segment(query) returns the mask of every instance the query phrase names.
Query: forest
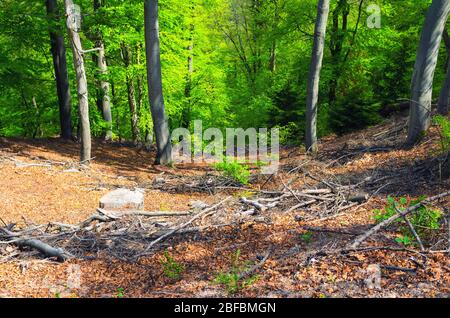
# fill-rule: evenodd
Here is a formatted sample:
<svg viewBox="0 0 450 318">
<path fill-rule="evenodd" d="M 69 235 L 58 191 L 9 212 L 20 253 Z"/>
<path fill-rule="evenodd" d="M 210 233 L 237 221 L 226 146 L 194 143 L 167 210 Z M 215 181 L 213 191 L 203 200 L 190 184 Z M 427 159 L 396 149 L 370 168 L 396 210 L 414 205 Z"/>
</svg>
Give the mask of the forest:
<svg viewBox="0 0 450 318">
<path fill-rule="evenodd" d="M 449 0 L 0 0 L 0 298 L 7 297 L 209 298 L 220 297 L 274 298 L 449 297 L 450 287 L 449 257 L 450 253 L 450 67 Z"/>
</svg>

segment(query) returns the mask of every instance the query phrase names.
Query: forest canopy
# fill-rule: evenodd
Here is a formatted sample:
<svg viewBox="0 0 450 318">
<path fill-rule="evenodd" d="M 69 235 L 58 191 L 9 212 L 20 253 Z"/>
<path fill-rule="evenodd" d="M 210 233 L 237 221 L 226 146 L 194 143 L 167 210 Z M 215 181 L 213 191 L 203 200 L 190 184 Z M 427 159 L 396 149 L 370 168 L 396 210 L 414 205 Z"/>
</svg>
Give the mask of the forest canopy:
<svg viewBox="0 0 450 318">
<path fill-rule="evenodd" d="M 203 119 L 203 127 L 280 127 L 283 143 L 303 143 L 305 126 L 305 102 L 317 4 L 317 0 L 160 0 L 159 5 L 159 35 L 161 46 L 161 65 L 165 106 L 170 128 L 191 127 L 194 119 Z M 320 83 L 318 122 L 318 137 L 335 132 L 339 134 L 377 123 L 388 106 L 409 100 L 410 86 L 416 53 L 425 14 L 431 2 L 427 0 L 369 1 L 339 0 L 331 2 Z M 57 19 L 47 13 L 45 1 L 2 0 L 0 7 L 0 136 L 46 137 L 59 135 L 60 130 L 59 115 L 49 32 L 63 29 L 71 100 L 71 125 L 75 135 L 78 127 L 78 113 L 75 72 L 64 19 Z M 102 81 L 109 83 L 112 124 L 112 139 L 122 141 L 149 138 L 153 127 L 147 95 L 143 2 L 115 0 L 77 0 L 82 15 L 80 35 L 84 50 L 95 48 L 101 38 L 107 63 L 107 73 L 98 68 L 98 52 L 85 53 L 89 97 L 91 132 L 94 137 L 103 137 L 109 126 L 102 115 L 101 86 Z M 435 97 L 444 81 L 448 56 L 442 43 L 435 78 Z M 375 4 L 381 9 L 381 28 L 369 24 Z M 58 9 L 56 16 L 63 16 L 64 8 L 62 1 L 57 1 Z"/>
</svg>

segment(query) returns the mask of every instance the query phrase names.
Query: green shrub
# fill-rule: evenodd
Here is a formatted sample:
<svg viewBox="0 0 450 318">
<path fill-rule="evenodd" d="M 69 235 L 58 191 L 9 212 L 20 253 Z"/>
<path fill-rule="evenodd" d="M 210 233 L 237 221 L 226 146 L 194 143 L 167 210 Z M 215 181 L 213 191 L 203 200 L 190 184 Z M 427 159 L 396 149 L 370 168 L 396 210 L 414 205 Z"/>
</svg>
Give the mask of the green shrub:
<svg viewBox="0 0 450 318">
<path fill-rule="evenodd" d="M 429 237 L 432 232 L 440 228 L 440 220 L 443 215 L 441 211 L 428 208 L 429 207 L 422 206 L 413 213 L 408 216 L 411 223 L 419 236 L 425 238 Z M 386 207 L 382 210 L 374 210 L 374 218 L 377 222 L 381 222 L 399 213 L 396 211 L 404 211 L 410 207 L 418 204 L 426 198 L 423 196 L 415 200 L 409 200 L 403 197 L 396 199 L 388 195 Z M 412 244 L 412 235 L 409 228 L 406 223 L 401 217 L 394 222 L 398 225 L 398 228 L 402 236 L 398 237 L 396 241 L 401 244 L 408 245 Z"/>
<path fill-rule="evenodd" d="M 434 117 L 434 122 L 439 126 L 440 130 L 440 136 L 441 148 L 442 152 L 447 152 L 450 148 L 450 120 L 449 120 L 443 116 L 439 115 Z"/>
<path fill-rule="evenodd" d="M 118 298 L 122 298 L 126 295 L 125 294 L 124 288 L 120 288 L 122 287 L 118 288 L 117 287 L 116 297 Z"/>
<path fill-rule="evenodd" d="M 181 277 L 185 269 L 183 265 L 175 261 L 168 251 L 164 251 L 164 259 L 160 261 L 163 267 L 163 272 L 166 277 L 172 280 L 179 280 Z"/>
<path fill-rule="evenodd" d="M 302 234 L 301 233 L 300 239 L 301 237 L 301 240 L 307 244 L 311 243 L 312 241 L 313 234 L 310 232 L 306 232 Z"/>
<path fill-rule="evenodd" d="M 240 278 L 240 274 L 247 269 L 249 264 L 240 260 L 240 250 L 238 249 L 232 256 L 232 264 L 230 272 L 222 272 L 217 274 L 213 282 L 224 286 L 229 294 L 234 294 L 238 292 L 238 291 L 251 285 L 259 278 L 258 275 L 253 275 L 245 279 Z"/>
<path fill-rule="evenodd" d="M 249 182 L 249 179 L 251 175 L 248 165 L 239 163 L 236 159 L 231 158 L 231 159 L 224 158 L 222 162 L 214 164 L 214 168 L 219 171 L 222 171 L 224 175 L 234 179 L 236 181 L 246 186 Z"/>
</svg>

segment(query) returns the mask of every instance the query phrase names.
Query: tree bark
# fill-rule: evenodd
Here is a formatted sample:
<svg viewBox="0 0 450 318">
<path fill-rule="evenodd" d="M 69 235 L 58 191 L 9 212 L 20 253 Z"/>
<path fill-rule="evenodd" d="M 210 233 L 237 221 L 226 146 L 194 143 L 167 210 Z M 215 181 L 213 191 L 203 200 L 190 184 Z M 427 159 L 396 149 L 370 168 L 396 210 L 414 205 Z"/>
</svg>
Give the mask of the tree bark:
<svg viewBox="0 0 450 318">
<path fill-rule="evenodd" d="M 107 60 L 106 59 L 104 43 L 102 39 L 102 35 L 99 30 L 96 35 L 96 46 L 98 49 L 97 64 L 101 78 L 100 79 L 100 85 L 98 99 L 98 106 L 100 107 L 104 121 L 107 123 L 107 128 L 105 129 L 104 140 L 107 141 L 112 141 L 112 117 L 111 108 L 110 87 L 110 83 L 103 78 L 108 72 Z M 94 11 L 98 10 L 102 5 L 102 0 L 94 0 Z"/>
<path fill-rule="evenodd" d="M 328 94 L 329 104 L 332 105 L 336 102 L 337 98 L 338 81 L 341 74 L 340 67 L 342 60 L 341 56 L 343 48 L 344 41 L 348 30 L 348 16 L 350 13 L 350 8 L 347 0 L 339 0 L 333 12 L 333 25 L 330 44 L 330 48 L 332 64 L 332 76 L 329 82 L 329 90 Z M 340 29 L 339 25 L 339 18 L 342 13 L 342 24 Z"/>
<path fill-rule="evenodd" d="M 102 78 L 100 81 L 100 86 L 99 105 L 101 105 L 101 109 L 103 118 L 107 124 L 104 139 L 106 141 L 112 141 L 112 122 L 111 103 L 110 92 L 110 83 Z M 102 40 L 98 40 L 96 43 L 96 47 L 100 50 L 98 51 L 97 64 L 100 75 L 103 76 L 108 73 L 105 52 L 104 44 Z"/>
<path fill-rule="evenodd" d="M 434 74 L 437 62 L 440 45 L 444 29 L 450 10 L 450 1 L 446 0 L 433 0 L 433 1 L 427 13 L 421 37 L 416 59 L 412 81 L 412 86 L 410 110 L 409 121 L 408 136 L 406 144 L 410 146 L 414 144 L 429 127 L 431 120 L 431 111 L 432 89 Z"/>
<path fill-rule="evenodd" d="M 80 157 L 80 161 L 85 164 L 89 164 L 91 159 L 91 139 L 89 115 L 88 93 L 88 89 L 82 47 L 80 37 L 78 31 L 73 26 L 71 22 L 73 18 L 73 11 L 72 13 L 73 4 L 73 0 L 64 0 L 67 17 L 67 24 L 69 36 L 71 42 L 73 53 L 73 59 L 76 76 L 79 105 L 80 129 L 81 148 Z"/>
<path fill-rule="evenodd" d="M 57 28 L 49 27 L 49 31 L 51 43 L 51 50 L 53 61 L 55 76 L 59 106 L 60 124 L 60 134 L 62 139 L 72 139 L 71 106 L 71 99 L 67 69 L 66 52 L 66 48 L 64 42 L 64 37 L 61 28 L 58 26 Z M 60 18 L 58 12 L 57 0 L 46 0 L 47 14 L 51 20 L 58 23 Z"/>
<path fill-rule="evenodd" d="M 330 0 L 318 0 L 318 7 L 313 48 L 308 83 L 308 89 L 306 111 L 306 147 L 308 151 L 317 152 L 317 113 L 320 73 L 322 64 L 324 49 L 324 45 L 329 12 Z"/>
<path fill-rule="evenodd" d="M 449 111 L 448 104 L 449 106 L 450 98 L 450 63 L 448 63 L 446 78 L 441 90 L 438 102 L 437 109 L 438 113 L 442 115 L 447 115 Z"/>
<path fill-rule="evenodd" d="M 158 13 L 158 0 L 145 0 L 144 8 L 145 20 L 145 30 L 146 52 L 147 64 L 148 86 L 148 91 L 157 147 L 157 151 L 156 164 L 169 164 L 172 159 L 172 149 L 170 139 L 170 134 L 168 124 L 168 120 L 166 116 L 165 111 L 162 87 L 160 52 L 159 34 Z"/>
<path fill-rule="evenodd" d="M 184 108 L 182 112 L 181 127 L 189 128 L 191 119 L 192 103 L 191 99 L 192 85 L 193 63 L 194 63 L 193 59 L 194 41 L 193 37 L 194 35 L 195 25 L 192 23 L 190 26 L 190 31 L 189 44 L 187 50 L 188 50 L 187 73 L 186 77 L 185 92 L 185 99 L 187 104 Z M 191 10 L 194 11 L 196 7 L 192 4 Z"/>
<path fill-rule="evenodd" d="M 122 54 L 125 66 L 127 70 L 126 78 L 126 82 L 128 95 L 128 100 L 130 109 L 131 119 L 131 126 L 133 143 L 135 146 L 139 144 L 140 140 L 139 121 L 136 100 L 135 87 L 133 77 L 128 73 L 128 69 L 132 62 L 132 55 L 130 47 L 124 43 L 121 44 Z"/>
<path fill-rule="evenodd" d="M 443 34 L 444 41 L 447 52 L 447 69 L 446 78 L 444 83 L 441 89 L 439 98 L 437 108 L 438 113 L 442 115 L 447 115 L 449 111 L 448 104 L 449 106 L 450 98 L 450 62 L 449 64 L 450 56 L 450 37 L 449 37 L 447 29 L 445 27 Z"/>
</svg>

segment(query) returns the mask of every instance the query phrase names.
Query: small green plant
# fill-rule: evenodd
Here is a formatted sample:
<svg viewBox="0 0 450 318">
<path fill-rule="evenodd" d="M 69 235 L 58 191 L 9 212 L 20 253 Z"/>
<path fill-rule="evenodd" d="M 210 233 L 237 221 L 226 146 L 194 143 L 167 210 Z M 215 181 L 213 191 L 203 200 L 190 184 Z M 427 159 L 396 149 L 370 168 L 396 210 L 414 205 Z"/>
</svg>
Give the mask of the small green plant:
<svg viewBox="0 0 450 318">
<path fill-rule="evenodd" d="M 259 276 L 257 275 L 253 275 L 245 279 L 241 278 L 241 273 L 245 271 L 249 266 L 248 262 L 242 262 L 240 259 L 240 250 L 238 249 L 232 256 L 232 264 L 230 272 L 225 272 L 218 273 L 214 281 L 217 284 L 223 285 L 226 289 L 229 294 L 235 294 L 240 290 L 252 285 L 252 284 L 258 280 Z"/>
<path fill-rule="evenodd" d="M 166 277 L 172 280 L 180 280 L 185 269 L 183 265 L 175 261 L 168 251 L 164 251 L 164 259 L 160 260 L 163 267 L 163 272 Z"/>
<path fill-rule="evenodd" d="M 125 294 L 124 288 L 120 287 L 118 289 L 117 287 L 116 296 L 118 298 L 122 298 L 126 295 Z"/>
<path fill-rule="evenodd" d="M 439 115 L 438 115 L 433 118 L 435 123 L 439 126 L 440 130 L 440 137 L 441 151 L 444 152 L 448 151 L 450 148 L 450 120 L 449 120 L 443 116 Z"/>
<path fill-rule="evenodd" d="M 401 235 L 395 239 L 396 242 L 405 246 L 408 246 L 412 244 L 412 242 L 411 238 L 407 235 Z"/>
<path fill-rule="evenodd" d="M 248 185 L 251 174 L 249 170 L 249 165 L 239 163 L 235 158 L 229 158 L 225 157 L 222 162 L 214 164 L 214 168 L 219 171 L 222 171 L 224 175 L 232 178 L 243 185 Z"/>
<path fill-rule="evenodd" d="M 312 241 L 313 234 L 310 232 L 306 232 L 302 234 L 301 233 L 300 239 L 301 237 L 301 240 L 305 242 L 307 244 L 311 243 Z"/>
<path fill-rule="evenodd" d="M 443 215 L 441 211 L 432 209 L 425 206 L 422 206 L 409 216 L 409 220 L 415 229 L 418 235 L 426 238 L 434 231 L 440 229 L 440 220 Z M 387 199 L 387 204 L 383 210 L 374 210 L 374 218 L 377 222 L 381 222 L 390 218 L 398 213 L 398 211 L 403 211 L 410 207 L 418 204 L 424 200 L 424 196 L 419 197 L 418 199 L 412 200 L 402 197 L 398 199 L 388 196 Z M 399 243 L 405 245 L 409 245 L 413 244 L 411 237 L 411 231 L 403 219 L 399 218 L 396 223 L 401 234 L 396 240 Z"/>
</svg>

